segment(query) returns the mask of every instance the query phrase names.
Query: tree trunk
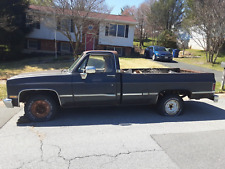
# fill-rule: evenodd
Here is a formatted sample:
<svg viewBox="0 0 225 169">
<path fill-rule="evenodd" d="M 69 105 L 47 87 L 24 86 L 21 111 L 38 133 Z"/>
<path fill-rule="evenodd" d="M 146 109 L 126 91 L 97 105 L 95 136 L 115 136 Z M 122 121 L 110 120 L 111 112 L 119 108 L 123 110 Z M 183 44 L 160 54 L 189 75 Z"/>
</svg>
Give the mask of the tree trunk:
<svg viewBox="0 0 225 169">
<path fill-rule="evenodd" d="M 219 54 L 219 50 L 217 50 L 216 55 L 213 61 L 213 64 L 215 64 L 218 56 Z"/>
<path fill-rule="evenodd" d="M 78 40 L 75 45 L 75 48 L 73 52 L 74 57 L 75 61 L 78 57 L 78 50 L 80 45 Z"/>
<path fill-rule="evenodd" d="M 205 51 L 206 57 L 206 61 L 209 62 L 208 57 L 208 51 L 207 50 Z"/>
</svg>

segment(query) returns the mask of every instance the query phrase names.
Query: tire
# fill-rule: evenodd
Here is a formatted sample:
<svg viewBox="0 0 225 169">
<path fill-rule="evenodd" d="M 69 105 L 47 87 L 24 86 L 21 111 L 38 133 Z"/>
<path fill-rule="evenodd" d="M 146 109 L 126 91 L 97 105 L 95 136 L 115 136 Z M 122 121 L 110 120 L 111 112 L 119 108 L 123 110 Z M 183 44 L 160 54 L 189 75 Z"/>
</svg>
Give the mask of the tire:
<svg viewBox="0 0 225 169">
<path fill-rule="evenodd" d="M 146 52 L 145 51 L 144 56 L 145 58 L 149 58 L 149 54 Z"/>
<path fill-rule="evenodd" d="M 148 53 L 144 52 L 144 58 L 147 58 L 147 54 Z"/>
<path fill-rule="evenodd" d="M 31 121 L 35 122 L 39 122 L 48 121 L 52 119 L 53 119 L 56 114 L 58 110 L 58 105 L 53 98 L 45 95 L 35 95 L 37 96 L 32 96 L 26 101 L 24 109 L 25 113 L 25 116 L 29 118 Z"/>
<path fill-rule="evenodd" d="M 156 57 L 155 54 L 153 54 L 152 59 L 154 61 L 156 61 Z"/>
<path fill-rule="evenodd" d="M 166 116 L 177 116 L 181 114 L 183 109 L 183 100 L 177 95 L 167 95 L 165 96 L 159 100 L 158 105 L 158 109 L 160 114 Z"/>
</svg>

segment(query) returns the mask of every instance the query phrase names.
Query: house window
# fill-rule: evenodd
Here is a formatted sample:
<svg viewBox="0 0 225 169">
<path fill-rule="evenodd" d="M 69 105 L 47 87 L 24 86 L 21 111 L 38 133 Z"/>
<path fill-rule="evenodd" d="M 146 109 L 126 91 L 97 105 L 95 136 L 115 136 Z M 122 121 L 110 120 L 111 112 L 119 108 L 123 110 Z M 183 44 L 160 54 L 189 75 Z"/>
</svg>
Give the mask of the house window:
<svg viewBox="0 0 225 169">
<path fill-rule="evenodd" d="M 113 24 L 110 24 L 109 31 L 109 35 L 112 36 L 116 36 L 117 29 L 117 25 Z"/>
<path fill-rule="evenodd" d="M 26 15 L 26 25 L 29 27 L 37 29 L 40 29 L 40 18 L 41 17 L 37 16 Z"/>
<path fill-rule="evenodd" d="M 125 25 L 111 24 L 106 24 L 105 31 L 105 36 L 109 36 L 122 37 L 128 38 L 129 29 L 129 25 Z"/>
<path fill-rule="evenodd" d="M 125 25 L 118 25 L 118 29 L 117 34 L 118 37 L 124 37 L 125 33 Z"/>
<path fill-rule="evenodd" d="M 128 38 L 129 29 L 129 25 L 126 25 L 125 38 Z"/>
<path fill-rule="evenodd" d="M 70 44 L 68 43 L 62 42 L 61 45 L 61 51 L 66 52 L 70 52 Z"/>
<path fill-rule="evenodd" d="M 57 30 L 62 31 L 68 31 L 73 32 L 74 31 L 74 27 L 73 29 L 74 26 L 74 23 L 72 19 L 61 19 L 63 20 L 58 19 L 57 22 Z"/>
<path fill-rule="evenodd" d="M 38 49 L 38 40 L 28 40 L 28 49 Z"/>
<path fill-rule="evenodd" d="M 40 21 L 36 21 L 34 24 L 34 28 L 39 29 L 40 29 Z"/>
<path fill-rule="evenodd" d="M 108 36 L 109 32 L 109 25 L 107 24 L 105 28 L 105 36 Z"/>
<path fill-rule="evenodd" d="M 69 29 L 70 27 L 71 29 L 70 22 L 68 19 L 62 19 L 61 22 L 61 30 L 64 31 L 68 31 Z"/>
</svg>

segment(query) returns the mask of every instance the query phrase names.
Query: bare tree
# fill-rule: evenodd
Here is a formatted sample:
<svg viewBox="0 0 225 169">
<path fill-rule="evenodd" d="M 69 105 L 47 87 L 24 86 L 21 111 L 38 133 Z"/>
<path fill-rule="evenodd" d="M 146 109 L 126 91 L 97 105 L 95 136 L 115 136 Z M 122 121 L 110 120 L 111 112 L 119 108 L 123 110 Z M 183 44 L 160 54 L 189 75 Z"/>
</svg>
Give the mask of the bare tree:
<svg viewBox="0 0 225 169">
<path fill-rule="evenodd" d="M 121 15 L 128 16 L 134 16 L 136 11 L 136 7 L 135 6 L 131 6 L 131 7 L 127 5 L 122 8 L 121 9 Z"/>
<path fill-rule="evenodd" d="M 83 36 L 84 37 L 86 32 L 88 31 L 88 27 L 91 25 L 96 28 L 98 28 L 101 21 L 106 17 L 109 12 L 107 7 L 105 4 L 105 0 L 50 0 L 46 0 L 45 6 L 40 7 L 42 11 L 43 11 L 41 15 L 45 15 L 45 18 L 51 18 L 45 20 L 46 25 L 55 29 L 63 34 L 69 40 L 71 47 L 73 51 L 74 57 L 77 57 L 80 46 L 81 41 Z M 96 36 L 98 33 L 98 29 L 95 29 L 92 33 L 93 36 Z M 31 15 L 35 16 L 38 14 L 31 11 Z M 44 1 L 42 0 L 42 5 Z"/>
<path fill-rule="evenodd" d="M 225 27 L 225 1 L 223 0 L 207 0 L 201 1 L 203 0 L 189 1 L 188 0 L 189 19 L 188 25 L 189 29 L 189 33 L 193 35 L 193 33 L 194 35 L 205 37 L 201 39 L 192 37 L 201 46 L 205 49 L 207 62 L 214 63 L 215 63 L 217 58 L 219 54 L 219 52 L 224 43 Z"/>
</svg>

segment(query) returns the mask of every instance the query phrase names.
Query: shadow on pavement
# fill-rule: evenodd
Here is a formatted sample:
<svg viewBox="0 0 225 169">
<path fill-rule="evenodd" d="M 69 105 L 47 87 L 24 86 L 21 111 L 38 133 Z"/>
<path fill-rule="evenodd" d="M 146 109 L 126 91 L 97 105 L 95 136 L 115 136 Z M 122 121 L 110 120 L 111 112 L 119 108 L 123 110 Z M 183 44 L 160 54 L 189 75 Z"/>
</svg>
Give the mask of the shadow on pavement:
<svg viewBox="0 0 225 169">
<path fill-rule="evenodd" d="M 36 123 L 17 124 L 20 126 L 30 126 L 41 127 L 64 126 L 73 126 L 96 125 L 109 125 L 107 124 L 126 126 L 134 124 L 162 123 L 165 122 L 174 122 L 197 121 L 220 120 L 225 120 L 225 111 L 217 107 L 204 103 L 196 101 L 185 101 L 185 107 L 184 114 L 174 117 L 168 117 L 162 116 L 158 114 L 155 107 L 149 106 L 144 106 L 110 107 L 99 107 L 85 108 L 67 109 L 63 109 L 52 121 Z"/>
<path fill-rule="evenodd" d="M 173 60 L 171 61 L 167 62 L 169 61 L 159 61 L 161 62 L 165 62 L 169 64 L 172 63 L 179 63 L 177 61 Z"/>
</svg>

